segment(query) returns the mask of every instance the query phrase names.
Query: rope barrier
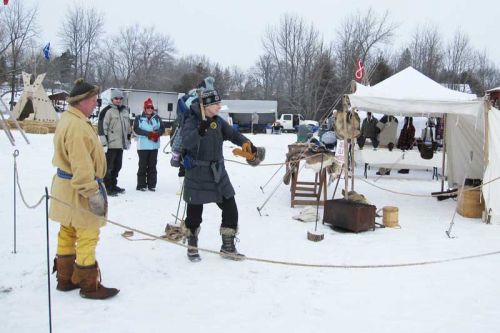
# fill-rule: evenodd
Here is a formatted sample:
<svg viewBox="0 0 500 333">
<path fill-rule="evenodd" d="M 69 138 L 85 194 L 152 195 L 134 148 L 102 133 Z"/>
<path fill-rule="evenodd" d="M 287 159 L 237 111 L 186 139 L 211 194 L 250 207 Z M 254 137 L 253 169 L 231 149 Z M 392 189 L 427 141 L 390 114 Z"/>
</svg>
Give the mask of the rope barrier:
<svg viewBox="0 0 500 333">
<path fill-rule="evenodd" d="M 402 267 L 419 266 L 465 260 L 500 254 L 500 251 L 489 252 L 465 256 L 450 258 L 406 263 L 384 264 L 362 265 L 321 264 L 315 264 L 295 262 L 267 259 L 247 256 L 245 260 L 264 263 L 298 267 L 315 268 L 332 268 L 355 269 L 390 268 Z M 151 238 L 147 240 L 158 240 L 186 248 L 193 248 L 188 245 L 183 244 L 176 241 L 161 237 L 141 230 L 94 214 L 95 216 L 111 224 L 129 231 Z M 51 195 L 43 195 L 37 203 L 33 205 L 29 205 L 24 198 L 19 181 L 16 181 L 17 185 L 25 206 L 30 209 L 36 209 L 46 197 L 58 202 L 72 209 L 81 211 L 87 213 L 93 214 L 91 211 L 73 205 Z M 219 251 L 198 247 L 198 250 L 207 253 L 220 255 Z M 481 185 L 476 187 L 477 188 L 488 184 L 499 179 L 499 177 Z M 15 170 L 17 176 L 17 164 L 14 163 Z M 131 234 L 124 232 L 124 238 Z M 228 253 L 228 257 L 237 257 L 229 254 Z"/>
</svg>

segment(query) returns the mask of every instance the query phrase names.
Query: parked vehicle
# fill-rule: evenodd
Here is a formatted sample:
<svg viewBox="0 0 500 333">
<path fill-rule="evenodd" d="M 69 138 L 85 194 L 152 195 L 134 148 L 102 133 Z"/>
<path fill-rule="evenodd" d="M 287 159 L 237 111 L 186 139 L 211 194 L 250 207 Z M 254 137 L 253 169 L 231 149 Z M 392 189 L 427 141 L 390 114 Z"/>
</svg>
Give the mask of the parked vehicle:
<svg viewBox="0 0 500 333">
<path fill-rule="evenodd" d="M 310 120 L 306 120 L 302 115 L 298 114 L 282 114 L 279 119 L 279 123 L 283 126 L 282 130 L 286 132 L 291 131 L 296 131 L 299 125 L 303 125 L 310 126 L 312 131 L 316 131 L 319 127 L 319 125 L 318 121 Z"/>
</svg>

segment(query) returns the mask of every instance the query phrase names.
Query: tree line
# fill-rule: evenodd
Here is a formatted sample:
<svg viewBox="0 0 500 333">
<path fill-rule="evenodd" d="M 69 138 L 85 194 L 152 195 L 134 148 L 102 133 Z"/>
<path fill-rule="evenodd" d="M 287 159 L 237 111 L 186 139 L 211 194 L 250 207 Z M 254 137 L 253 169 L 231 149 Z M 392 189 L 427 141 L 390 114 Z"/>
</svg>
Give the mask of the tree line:
<svg viewBox="0 0 500 333">
<path fill-rule="evenodd" d="M 280 113 L 300 113 L 310 119 L 320 119 L 337 105 L 340 96 L 348 91 L 354 75 L 356 60 L 361 59 L 365 65 L 366 83 L 375 84 L 408 66 L 412 66 L 435 81 L 461 87 L 467 83 L 475 94 L 482 96 L 485 90 L 500 84 L 500 71 L 485 52 L 474 49 L 467 33 L 458 28 L 450 40 L 445 40 L 437 26 L 422 25 L 415 29 L 400 49 L 391 47 L 398 27 L 391 19 L 389 12 L 377 13 L 371 9 L 351 13 L 338 23 L 334 40 L 326 41 L 313 24 L 296 15 L 284 14 L 276 24 L 268 26 L 262 38 L 261 54 L 250 69 L 244 70 L 233 65 L 223 66 L 202 55 L 177 56 L 173 37 L 150 26 L 135 24 L 123 27 L 115 34 L 105 33 L 105 15 L 94 8 L 73 4 L 61 18 L 58 38 L 64 50 L 61 54 L 53 54 L 50 61 L 45 60 L 41 52 L 44 45 L 39 38 L 40 27 L 37 22 L 38 8 L 26 5 L 17 0 L 0 9 L 0 83 L 7 81 L 12 91 L 19 89 L 18 79 L 21 70 L 32 73 L 47 73 L 44 85 L 48 88 L 70 89 L 74 80 L 81 77 L 104 88 L 116 87 L 152 90 L 187 92 L 208 75 L 214 76 L 218 89 L 226 99 L 277 99 Z"/>
</svg>

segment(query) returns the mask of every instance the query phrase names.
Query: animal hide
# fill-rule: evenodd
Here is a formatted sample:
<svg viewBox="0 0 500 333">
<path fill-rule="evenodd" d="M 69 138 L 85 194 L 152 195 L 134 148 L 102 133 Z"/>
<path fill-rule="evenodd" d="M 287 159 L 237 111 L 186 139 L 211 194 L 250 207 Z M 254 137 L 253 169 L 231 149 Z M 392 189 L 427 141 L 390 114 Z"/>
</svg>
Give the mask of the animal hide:
<svg viewBox="0 0 500 333">
<path fill-rule="evenodd" d="M 323 158 L 323 168 L 326 168 L 327 172 L 331 175 L 335 173 L 340 173 L 341 167 L 335 158 L 333 153 L 323 146 L 319 146 L 313 143 L 299 143 L 289 146 L 289 153 L 286 154 L 286 172 L 283 178 L 283 182 L 287 185 L 289 184 L 291 179 L 298 171 L 300 160 L 305 160 L 305 168 L 310 168 L 318 172 L 321 170 L 321 161 Z"/>
<path fill-rule="evenodd" d="M 315 222 L 317 216 L 316 207 L 305 207 L 299 214 L 292 217 L 294 219 L 303 222 Z M 320 214 L 318 215 L 321 215 L 321 211 Z"/>
<path fill-rule="evenodd" d="M 348 200 L 351 201 L 364 204 L 371 205 L 371 204 L 363 194 L 358 193 L 355 191 L 348 191 Z M 344 197 L 345 199 L 345 191 L 346 190 L 342 189 L 342 194 Z"/>
<path fill-rule="evenodd" d="M 360 118 L 355 108 L 349 110 L 350 103 L 348 96 L 342 96 L 342 105 L 343 103 L 342 111 L 338 111 L 336 115 L 335 124 L 335 130 L 337 138 L 342 139 L 347 139 L 356 138 L 360 136 Z"/>
</svg>

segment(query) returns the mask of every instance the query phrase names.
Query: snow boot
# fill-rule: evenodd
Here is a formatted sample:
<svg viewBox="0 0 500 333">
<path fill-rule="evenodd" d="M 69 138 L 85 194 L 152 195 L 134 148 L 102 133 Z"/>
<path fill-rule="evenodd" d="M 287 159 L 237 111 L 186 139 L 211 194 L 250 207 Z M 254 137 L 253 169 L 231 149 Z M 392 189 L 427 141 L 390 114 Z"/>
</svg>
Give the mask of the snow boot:
<svg viewBox="0 0 500 333">
<path fill-rule="evenodd" d="M 245 255 L 242 254 L 237 251 L 235 245 L 235 240 L 237 232 L 235 229 L 230 228 L 221 227 L 220 232 L 222 239 L 222 245 L 220 251 L 221 256 L 224 258 L 240 261 L 245 259 Z"/>
<path fill-rule="evenodd" d="M 74 284 L 71 280 L 74 268 L 75 261 L 76 259 L 76 255 L 57 255 L 54 261 L 53 269 L 52 273 L 57 272 L 56 276 L 57 280 L 57 285 L 56 289 L 60 291 L 70 291 L 79 288 L 78 284 Z"/>
<path fill-rule="evenodd" d="M 88 266 L 80 266 L 75 263 L 74 267 L 74 271 L 71 279 L 74 284 L 78 284 L 80 287 L 80 295 L 82 298 L 97 299 L 101 300 L 113 297 L 114 296 L 119 293 L 119 290 L 115 288 L 107 288 L 101 284 L 101 276 L 97 261 L 94 265 Z"/>
<path fill-rule="evenodd" d="M 187 239 L 189 248 L 187 250 L 187 255 L 189 260 L 193 262 L 196 262 L 201 261 L 201 257 L 200 257 L 198 249 L 197 250 L 198 244 L 198 236 L 200 231 L 200 227 L 198 227 L 195 231 L 194 235 L 191 230 L 192 229 L 187 228 Z"/>
</svg>

